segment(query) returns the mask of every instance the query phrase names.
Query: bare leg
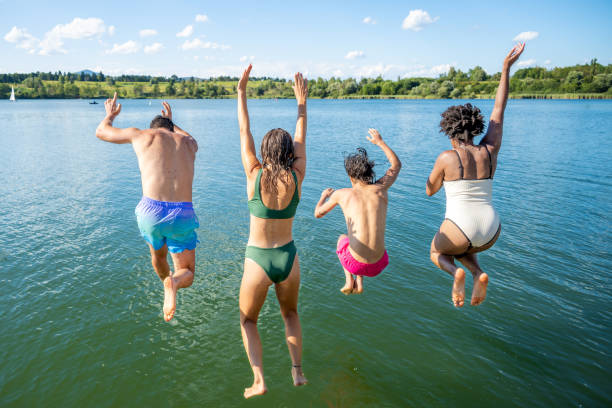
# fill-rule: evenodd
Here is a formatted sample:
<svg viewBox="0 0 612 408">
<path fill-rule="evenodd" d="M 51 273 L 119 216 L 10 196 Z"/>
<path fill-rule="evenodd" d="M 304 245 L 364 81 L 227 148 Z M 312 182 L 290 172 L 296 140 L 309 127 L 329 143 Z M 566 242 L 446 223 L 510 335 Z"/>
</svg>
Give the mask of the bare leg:
<svg viewBox="0 0 612 408">
<path fill-rule="evenodd" d="M 163 280 L 164 288 L 164 307 L 163 305 L 164 320 L 168 321 L 173 318 L 176 308 L 176 294 L 179 289 L 191 286 L 194 277 L 195 263 L 195 250 L 186 250 L 179 253 L 171 253 L 175 271 L 172 276 L 168 276 Z"/>
<path fill-rule="evenodd" d="M 339 290 L 346 295 L 353 293 L 354 284 L 354 280 L 352 274 L 350 274 L 343 266 L 343 270 L 345 274 L 345 285 Z M 337 242 L 337 251 L 339 248 L 340 242 L 345 238 L 348 236 L 345 234 L 341 234 L 338 239 Z"/>
<path fill-rule="evenodd" d="M 451 275 L 454 279 L 452 290 L 452 300 L 455 307 L 463 307 L 465 298 L 465 272 L 462 268 L 458 268 L 454 262 L 454 256 L 465 252 L 469 246 L 469 242 L 455 224 L 447 220 L 442 223 L 439 231 L 434 237 L 431 244 L 430 257 L 434 264 Z"/>
<path fill-rule="evenodd" d="M 168 250 L 166 245 L 159 249 L 160 250 L 156 250 L 148 243 L 151 255 L 151 259 L 152 265 L 155 271 L 159 278 L 163 281 L 170 273 L 170 268 L 167 259 Z"/>
<path fill-rule="evenodd" d="M 471 305 L 479 305 L 485 300 L 488 281 L 488 275 L 482 271 L 479 264 L 475 253 L 471 253 L 457 259 L 473 273 L 474 284 L 471 301 Z"/>
<path fill-rule="evenodd" d="M 267 392 L 263 373 L 262 352 L 262 343 L 257 328 L 257 322 L 259 313 L 267 295 L 268 289 L 272 282 L 258 264 L 249 259 L 245 259 L 244 272 L 241 284 L 239 300 L 241 329 L 244 346 L 253 372 L 254 380 L 252 386 L 244 389 L 244 397 L 249 398 L 257 395 L 261 395 Z"/>
<path fill-rule="evenodd" d="M 363 293 L 363 276 L 357 275 L 355 279 L 355 285 L 356 285 L 352 293 L 359 294 Z"/>
<path fill-rule="evenodd" d="M 353 293 L 354 281 L 352 274 L 350 274 L 347 270 L 343 268 L 345 275 L 345 285 L 339 290 L 346 295 Z"/>
<path fill-rule="evenodd" d="M 297 310 L 300 279 L 299 257 L 296 255 L 291 273 L 286 280 L 275 285 L 276 292 L 281 310 L 281 314 L 284 320 L 286 340 L 292 363 L 292 374 L 294 385 L 297 386 L 305 385 L 307 381 L 302 371 L 301 363 L 302 351 L 302 336 L 301 327 Z"/>
</svg>

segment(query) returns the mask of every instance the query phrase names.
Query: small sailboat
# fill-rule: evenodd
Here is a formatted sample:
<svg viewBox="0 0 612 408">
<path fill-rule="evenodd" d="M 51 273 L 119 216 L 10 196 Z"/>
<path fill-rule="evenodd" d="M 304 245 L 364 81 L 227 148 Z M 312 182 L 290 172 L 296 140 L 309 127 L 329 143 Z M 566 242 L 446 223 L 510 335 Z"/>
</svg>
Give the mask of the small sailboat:
<svg viewBox="0 0 612 408">
<path fill-rule="evenodd" d="M 11 86 L 11 92 L 10 99 L 8 100 L 12 101 L 16 101 L 14 90 L 13 86 Z"/>
<path fill-rule="evenodd" d="M 99 103 L 95 100 L 93 100 L 88 103 L 90 104 L 97 104 Z"/>
</svg>

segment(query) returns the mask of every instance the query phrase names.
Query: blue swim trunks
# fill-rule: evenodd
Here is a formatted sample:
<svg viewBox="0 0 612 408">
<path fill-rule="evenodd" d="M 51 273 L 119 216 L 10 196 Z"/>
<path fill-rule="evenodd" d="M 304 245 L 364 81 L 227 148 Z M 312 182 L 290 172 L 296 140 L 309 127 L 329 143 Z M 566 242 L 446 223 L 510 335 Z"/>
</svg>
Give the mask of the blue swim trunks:
<svg viewBox="0 0 612 408">
<path fill-rule="evenodd" d="M 143 196 L 135 210 L 139 228 L 142 236 L 157 251 L 167 243 L 168 249 L 171 253 L 179 253 L 185 250 L 194 250 L 198 242 L 195 229 L 199 227 L 199 223 L 191 202 L 167 202 L 154 200 Z"/>
</svg>

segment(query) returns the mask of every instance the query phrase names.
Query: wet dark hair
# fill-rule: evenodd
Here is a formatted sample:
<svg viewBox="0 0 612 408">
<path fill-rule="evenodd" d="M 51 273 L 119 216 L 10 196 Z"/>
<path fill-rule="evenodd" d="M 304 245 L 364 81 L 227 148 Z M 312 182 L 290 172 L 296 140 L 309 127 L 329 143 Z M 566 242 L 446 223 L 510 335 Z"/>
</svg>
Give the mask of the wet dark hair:
<svg viewBox="0 0 612 408">
<path fill-rule="evenodd" d="M 289 171 L 294 159 L 294 147 L 291 135 L 285 129 L 277 128 L 267 132 L 262 141 L 260 151 L 262 159 L 263 169 L 262 180 L 263 188 L 269 192 L 278 193 L 277 184 L 277 180 L 280 180 L 285 186 L 289 186 L 291 176 Z"/>
<path fill-rule="evenodd" d="M 482 133 L 484 129 L 484 122 L 480 109 L 469 104 L 451 106 L 441 114 L 442 119 L 440 122 L 440 132 L 444 132 L 450 139 L 456 139 L 465 142 Z"/>
<path fill-rule="evenodd" d="M 157 128 L 163 128 L 169 130 L 173 132 L 174 130 L 174 125 L 172 121 L 168 118 L 164 117 L 160 115 L 156 115 L 150 124 L 150 128 L 152 129 Z"/>
<path fill-rule="evenodd" d="M 373 169 L 375 164 L 374 161 L 368 159 L 367 151 L 364 148 L 358 147 L 357 152 L 345 156 L 344 162 L 346 171 L 349 177 L 354 179 L 363 181 L 369 184 L 374 184 L 375 174 Z"/>
</svg>

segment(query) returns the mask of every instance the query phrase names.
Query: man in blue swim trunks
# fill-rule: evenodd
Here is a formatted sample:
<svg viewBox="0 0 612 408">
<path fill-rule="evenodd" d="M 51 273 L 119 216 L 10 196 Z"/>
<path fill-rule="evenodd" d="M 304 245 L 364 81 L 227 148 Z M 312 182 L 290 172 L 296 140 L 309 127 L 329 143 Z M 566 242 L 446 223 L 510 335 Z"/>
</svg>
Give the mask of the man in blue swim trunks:
<svg viewBox="0 0 612 408">
<path fill-rule="evenodd" d="M 192 207 L 192 187 L 195 155 L 198 149 L 197 143 L 193 137 L 178 127 L 172 120 L 172 112 L 168 103 L 164 102 L 161 114 L 154 118 L 149 129 L 125 128 L 116 128 L 111 125 L 121 110 L 121 104 L 117 104 L 117 93 L 105 102 L 106 115 L 97 128 L 96 135 L 101 140 L 118 144 L 131 143 L 138 160 L 141 176 L 143 196 L 135 211 L 140 231 L 150 248 L 153 267 L 163 283 L 165 296 L 163 310 L 164 320 L 169 321 L 174 315 L 176 307 L 176 294 L 178 289 L 191 286 L 194 278 L 195 266 L 195 248 L 198 242 L 195 230 L 200 225 Z M 172 258 L 175 271 L 172 275 L 167 259 L 168 250 Z"/>
</svg>

